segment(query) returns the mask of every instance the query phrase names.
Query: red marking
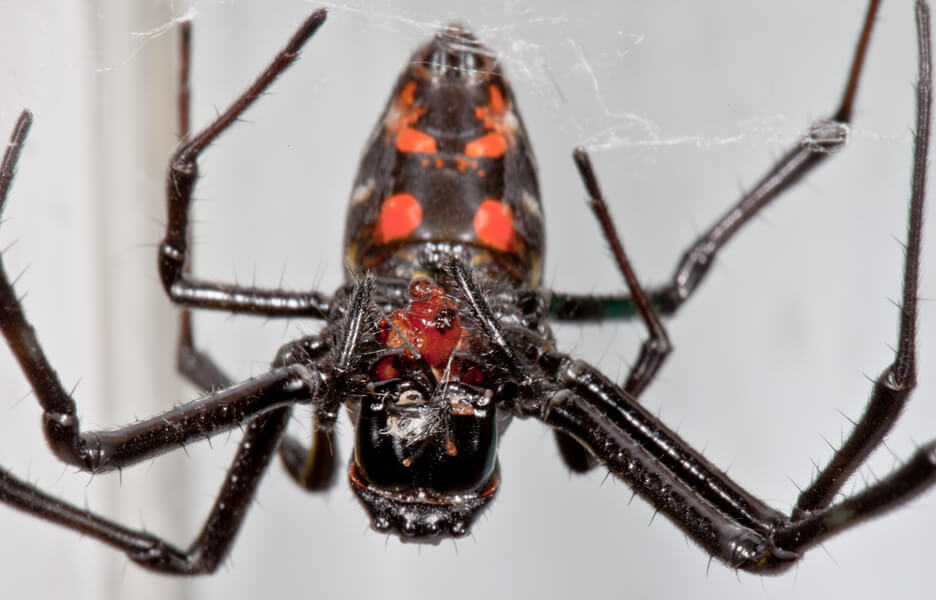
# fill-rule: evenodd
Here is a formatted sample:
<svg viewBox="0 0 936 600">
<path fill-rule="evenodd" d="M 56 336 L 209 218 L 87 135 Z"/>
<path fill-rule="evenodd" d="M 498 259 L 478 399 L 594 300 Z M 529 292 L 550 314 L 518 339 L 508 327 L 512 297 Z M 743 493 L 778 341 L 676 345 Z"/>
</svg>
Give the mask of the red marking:
<svg viewBox="0 0 936 600">
<path fill-rule="evenodd" d="M 398 134 L 396 140 L 396 147 L 399 152 L 408 153 L 420 153 L 431 154 L 436 152 L 437 148 L 435 139 L 431 136 L 425 133 L 410 127 L 404 127 Z"/>
<path fill-rule="evenodd" d="M 446 440 L 445 444 L 446 450 L 446 454 L 450 456 L 457 456 L 457 448 L 454 443 L 454 442 L 450 440 Z"/>
<path fill-rule="evenodd" d="M 505 123 L 505 118 L 508 113 L 508 106 L 499 88 L 493 84 L 488 87 L 489 96 L 488 105 L 475 107 L 475 115 L 478 120 L 482 121 L 484 128 L 490 132 L 468 143 L 465 148 L 465 154 L 474 157 L 500 158 L 513 143 L 513 132 Z"/>
<path fill-rule="evenodd" d="M 408 81 L 398 96 L 398 102 L 401 107 L 409 107 L 414 103 L 415 95 L 418 85 L 415 81 Z"/>
<path fill-rule="evenodd" d="M 389 113 L 385 125 L 388 131 L 389 135 L 393 136 L 399 134 L 405 129 L 417 123 L 419 119 L 425 112 L 425 108 L 415 105 L 415 95 L 419 85 L 414 81 L 408 81 L 393 102 L 393 106 Z"/>
<path fill-rule="evenodd" d="M 494 85 L 489 85 L 489 103 L 485 106 L 479 106 L 475 108 L 475 114 L 478 119 L 484 122 L 485 129 L 496 129 L 497 125 L 501 125 L 507 109 L 506 103 L 499 89 Z"/>
<path fill-rule="evenodd" d="M 422 219 L 422 208 L 418 202 L 412 195 L 403 193 L 391 196 L 384 201 L 380 211 L 374 231 L 374 237 L 378 243 L 383 244 L 409 235 L 418 227 Z"/>
<path fill-rule="evenodd" d="M 378 380 L 385 381 L 399 377 L 400 373 L 399 369 L 395 366 L 395 358 L 391 356 L 385 358 L 378 363 L 375 369 L 375 373 L 378 379 Z"/>
<path fill-rule="evenodd" d="M 484 383 L 484 377 L 482 371 L 475 365 L 466 361 L 461 365 L 461 369 L 463 372 L 461 376 L 461 381 L 470 385 L 480 385 Z"/>
<path fill-rule="evenodd" d="M 456 167 L 459 171 L 463 173 L 470 169 L 477 169 L 478 165 L 477 161 L 472 159 L 468 159 L 461 155 L 457 155 L 455 158 L 456 163 Z"/>
<path fill-rule="evenodd" d="M 367 485 L 360 479 L 357 472 L 358 470 L 356 464 L 352 463 L 349 467 L 349 479 L 352 484 L 359 488 L 363 489 L 367 489 Z"/>
<path fill-rule="evenodd" d="M 490 96 L 489 105 L 490 109 L 496 113 L 503 113 L 506 107 L 506 103 L 500 90 L 495 84 L 491 84 L 488 91 Z"/>
<path fill-rule="evenodd" d="M 492 199 L 486 199 L 481 204 L 473 219 L 474 228 L 478 239 L 487 245 L 501 251 L 508 252 L 513 249 L 515 232 L 511 208 L 500 201 Z"/>
<path fill-rule="evenodd" d="M 461 340 L 463 331 L 460 325 L 460 318 L 453 303 L 447 298 L 443 289 L 433 285 L 424 279 L 419 278 L 410 283 L 410 294 L 414 301 L 404 308 L 393 313 L 389 322 L 382 319 L 379 324 L 380 330 L 378 338 L 380 342 L 391 348 L 404 347 L 407 356 L 414 358 L 413 349 L 421 355 L 431 367 L 439 367 L 446 364 Z"/>
<path fill-rule="evenodd" d="M 477 498 L 483 498 L 488 496 L 494 493 L 498 487 L 499 481 L 499 476 L 495 473 L 492 479 L 491 485 L 488 488 L 477 495 Z"/>
<path fill-rule="evenodd" d="M 465 155 L 474 157 L 499 158 L 507 151 L 507 144 L 504 138 L 500 133 L 492 132 L 478 138 L 468 143 L 465 148 Z"/>
</svg>

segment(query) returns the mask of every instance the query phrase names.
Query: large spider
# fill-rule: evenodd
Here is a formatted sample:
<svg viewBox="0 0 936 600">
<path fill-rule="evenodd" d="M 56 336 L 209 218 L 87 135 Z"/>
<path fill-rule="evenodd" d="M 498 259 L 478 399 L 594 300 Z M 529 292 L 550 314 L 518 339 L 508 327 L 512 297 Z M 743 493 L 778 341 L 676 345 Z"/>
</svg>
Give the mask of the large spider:
<svg viewBox="0 0 936 600">
<path fill-rule="evenodd" d="M 491 359 L 491 365 L 497 365 L 499 364 L 502 368 L 505 364 L 509 365 L 514 362 L 504 357 L 500 357 L 499 360 L 496 356 Z M 472 317 L 470 313 L 465 312 L 463 305 L 459 304 L 457 309 L 462 312 L 464 318 L 471 319 Z M 476 296 L 476 298 L 490 298 L 494 296 L 483 295 Z M 496 327 L 491 333 L 493 337 L 497 337 L 493 333 L 496 333 Z M 511 345 L 515 340 L 511 336 L 505 336 L 511 339 Z M 467 293 L 467 296 L 471 297 L 473 295 L 471 293 Z M 522 364 L 522 362 L 518 360 L 515 364 Z M 455 268 L 454 265 L 451 265 L 452 268 Z M 477 318 L 477 315 L 474 316 Z M 376 318 L 376 316 L 372 318 Z"/>
</svg>

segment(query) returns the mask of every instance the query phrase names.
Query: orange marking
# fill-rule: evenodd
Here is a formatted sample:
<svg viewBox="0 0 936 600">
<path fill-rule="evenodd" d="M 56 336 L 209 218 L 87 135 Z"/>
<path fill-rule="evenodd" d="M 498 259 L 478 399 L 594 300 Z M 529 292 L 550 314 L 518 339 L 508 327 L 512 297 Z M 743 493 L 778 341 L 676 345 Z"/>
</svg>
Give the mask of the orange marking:
<svg viewBox="0 0 936 600">
<path fill-rule="evenodd" d="M 388 197 L 383 203 L 374 231 L 374 237 L 378 243 L 383 244 L 409 235 L 420 225 L 422 218 L 422 207 L 412 195 L 403 193 Z"/>
<path fill-rule="evenodd" d="M 500 158 L 514 142 L 514 134 L 509 124 L 504 122 L 509 113 L 509 107 L 499 88 L 493 84 L 488 87 L 489 97 L 487 105 L 475 107 L 475 115 L 489 133 L 470 142 L 466 145 L 465 154 L 474 157 Z"/>
<path fill-rule="evenodd" d="M 410 81 L 405 84 L 398 97 L 399 104 L 403 107 L 409 107 L 414 103 L 415 95 L 418 85 L 415 81 Z"/>
<path fill-rule="evenodd" d="M 465 147 L 465 155 L 473 157 L 499 158 L 507 151 L 507 143 L 503 136 L 497 132 L 491 132 L 480 137 L 468 143 Z"/>
<path fill-rule="evenodd" d="M 409 81 L 403 88 L 394 100 L 393 104 L 386 117 L 384 123 L 389 135 L 395 135 L 399 133 L 404 129 L 416 124 L 424 113 L 426 109 L 415 104 L 415 95 L 419 85 L 414 81 Z"/>
<path fill-rule="evenodd" d="M 379 362 L 375 370 L 375 373 L 379 380 L 383 381 L 396 378 L 400 375 L 400 371 L 394 364 L 394 357 L 390 356 L 385 358 Z"/>
<path fill-rule="evenodd" d="M 450 456 L 457 456 L 457 448 L 454 443 L 454 442 L 450 440 L 446 440 L 445 444 L 446 450 L 446 454 Z"/>
<path fill-rule="evenodd" d="M 495 473 L 492 479 L 491 485 L 488 488 L 477 495 L 477 498 L 483 498 L 489 496 L 494 493 L 497 489 L 499 483 L 499 479 L 497 474 Z"/>
<path fill-rule="evenodd" d="M 396 147 L 399 152 L 408 153 L 420 153 L 431 154 L 436 152 L 437 148 L 435 139 L 431 136 L 425 133 L 410 127 L 404 127 L 397 136 L 396 141 Z"/>
<path fill-rule="evenodd" d="M 477 160 L 467 159 L 464 156 L 458 155 L 455 158 L 456 166 L 459 171 L 463 173 L 470 169 L 477 169 L 478 165 Z"/>
<path fill-rule="evenodd" d="M 485 244 L 498 250 L 506 252 L 511 251 L 514 245 L 514 239 L 515 231 L 511 208 L 500 201 L 492 199 L 486 199 L 481 204 L 473 219 L 473 224 L 477 237 Z"/>
<path fill-rule="evenodd" d="M 490 98 L 489 102 L 489 106 L 492 111 L 496 113 L 500 113 L 504 112 L 506 105 L 504 98 L 499 89 L 496 85 L 492 84 L 489 87 L 489 94 Z"/>
</svg>

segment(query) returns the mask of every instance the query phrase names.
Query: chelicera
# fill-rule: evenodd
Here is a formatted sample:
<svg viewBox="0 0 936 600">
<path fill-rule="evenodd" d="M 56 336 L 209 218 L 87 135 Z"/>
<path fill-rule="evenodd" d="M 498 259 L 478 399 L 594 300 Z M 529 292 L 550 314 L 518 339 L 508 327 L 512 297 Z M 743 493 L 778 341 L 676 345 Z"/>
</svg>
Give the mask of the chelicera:
<svg viewBox="0 0 936 600">
<path fill-rule="evenodd" d="M 108 543 L 149 569 L 179 574 L 211 573 L 224 559 L 262 476 L 277 451 L 296 483 L 312 491 L 328 487 L 339 471 L 327 440 L 342 405 L 347 408 L 355 427 L 355 449 L 346 474 L 376 529 L 421 542 L 465 535 L 501 486 L 496 447 L 511 418 L 532 418 L 554 428 L 564 461 L 575 471 L 586 471 L 600 463 L 681 527 L 702 548 L 732 567 L 761 572 L 781 571 L 822 540 L 911 499 L 936 481 L 936 443 L 930 441 L 905 463 L 857 493 L 836 499 L 844 484 L 891 429 L 915 384 L 915 323 L 930 102 L 929 8 L 917 2 L 920 70 L 915 159 L 899 337 L 895 360 L 878 377 L 865 415 L 812 484 L 803 490 L 790 516 L 773 509 L 745 491 L 639 404 L 638 398 L 654 378 L 672 348 L 660 316 L 673 314 L 695 291 L 721 247 L 762 208 L 844 144 L 860 73 L 879 2 L 871 1 L 840 108 L 779 160 L 760 182 L 689 248 L 668 285 L 644 290 L 620 243 L 587 153 L 578 149 L 574 156 L 595 213 L 629 293 L 602 297 L 557 293 L 540 287 L 544 238 L 535 160 L 511 90 L 494 56 L 465 27 L 449 26 L 418 51 L 403 73 L 365 151 L 351 195 L 343 258 L 348 266 L 347 283 L 333 294 L 250 287 L 202 280 L 190 273 L 189 210 L 201 153 L 282 73 L 325 20 L 325 11 L 313 12 L 252 86 L 204 130 L 183 140 L 169 163 L 167 231 L 159 252 L 159 273 L 169 298 L 180 307 L 324 321 L 321 332 L 289 343 L 277 353 L 269 373 L 235 384 L 194 344 L 188 313 L 183 314 L 180 371 L 207 392 L 201 399 L 113 431 L 81 431 L 75 403 L 52 369 L 5 272 L 0 276 L 0 327 L 43 408 L 45 433 L 52 450 L 64 462 L 95 474 L 120 469 L 201 438 L 244 427 L 243 439 L 218 498 L 194 543 L 184 550 L 61 501 L 0 470 L 0 501 Z M 628 318 L 638 316 L 650 333 L 623 385 L 555 348 L 549 322 Z M 33 119 L 27 110 L 16 125 L 0 171 L 0 202 L 5 202 L 18 157 Z M 295 405 L 311 406 L 316 427 L 310 447 L 285 434 L 285 425 Z"/>
</svg>

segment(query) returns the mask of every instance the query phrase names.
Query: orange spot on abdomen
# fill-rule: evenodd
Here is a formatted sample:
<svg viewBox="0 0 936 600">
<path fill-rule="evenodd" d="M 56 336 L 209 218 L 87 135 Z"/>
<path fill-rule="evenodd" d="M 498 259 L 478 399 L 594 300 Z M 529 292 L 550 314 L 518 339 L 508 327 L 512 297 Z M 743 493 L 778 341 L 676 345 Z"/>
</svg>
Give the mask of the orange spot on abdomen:
<svg viewBox="0 0 936 600">
<path fill-rule="evenodd" d="M 488 89 L 489 93 L 489 105 L 491 110 L 496 113 L 501 113 L 506 109 L 506 104 L 499 88 L 495 85 L 491 84 Z"/>
<path fill-rule="evenodd" d="M 492 132 L 475 139 L 468 143 L 465 147 L 465 155 L 473 157 L 499 158 L 507 151 L 507 144 L 504 138 L 500 133 Z"/>
<path fill-rule="evenodd" d="M 401 91 L 398 97 L 398 101 L 401 106 L 405 108 L 410 106 L 414 103 L 415 93 L 418 87 L 417 83 L 414 81 L 408 81 Z"/>
<path fill-rule="evenodd" d="M 422 153 L 431 154 L 436 152 L 437 148 L 435 139 L 431 136 L 414 128 L 405 127 L 398 134 L 396 140 L 396 147 L 398 151 L 405 153 Z"/>
<path fill-rule="evenodd" d="M 513 250 L 515 231 L 512 212 L 509 206 L 497 200 L 487 199 L 482 202 L 473 219 L 474 230 L 479 240 L 490 247 L 506 252 Z"/>
<path fill-rule="evenodd" d="M 418 201 L 410 194 L 401 193 L 389 197 L 383 202 L 374 231 L 374 237 L 378 243 L 385 243 L 408 236 L 420 225 L 422 218 L 422 208 Z"/>
</svg>

